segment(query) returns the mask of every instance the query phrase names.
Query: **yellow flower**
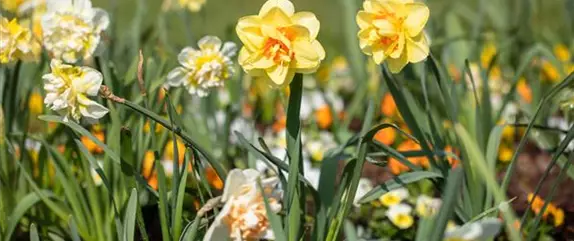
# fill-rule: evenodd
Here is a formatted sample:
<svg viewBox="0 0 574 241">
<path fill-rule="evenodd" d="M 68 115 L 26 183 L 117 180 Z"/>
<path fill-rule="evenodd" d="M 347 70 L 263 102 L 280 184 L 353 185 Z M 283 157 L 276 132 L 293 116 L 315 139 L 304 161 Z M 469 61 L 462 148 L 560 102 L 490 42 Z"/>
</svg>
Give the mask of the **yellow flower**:
<svg viewBox="0 0 574 241">
<path fill-rule="evenodd" d="M 189 11 L 194 12 L 199 12 L 204 4 L 206 3 L 206 0 L 178 0 L 179 4 L 181 7 L 189 9 Z"/>
<path fill-rule="evenodd" d="M 507 146 L 501 144 L 498 155 L 498 159 L 502 162 L 507 163 L 512 159 L 514 153 L 513 149 Z"/>
<path fill-rule="evenodd" d="M 373 56 L 373 60 L 379 65 L 386 60 L 392 73 L 396 73 L 400 72 L 406 64 L 419 62 L 425 59 L 429 53 L 429 45 L 423 29 L 429 17 L 429 9 L 424 3 L 416 3 L 411 0 L 366 0 L 363 4 L 364 10 L 358 12 L 356 20 L 360 29 L 358 35 L 360 42 L 360 47 L 365 54 Z"/>
<path fill-rule="evenodd" d="M 19 12 L 19 10 L 25 1 L 26 0 L 4 0 L 0 1 L 2 8 L 7 11 L 10 12 L 14 13 Z"/>
<path fill-rule="evenodd" d="M 90 172 L 92 179 L 95 185 L 98 186 L 102 185 L 103 181 L 101 177 L 94 167 L 91 167 Z M 101 161 L 98 161 L 97 165 L 98 163 L 99 168 L 102 168 L 103 164 Z"/>
<path fill-rule="evenodd" d="M 492 60 L 497 53 L 497 49 L 495 44 L 492 42 L 488 42 L 488 43 L 484 45 L 480 56 L 481 65 L 483 69 L 484 69 L 488 68 Z"/>
<path fill-rule="evenodd" d="M 92 8 L 91 0 L 47 0 L 47 12 L 42 18 L 43 42 L 44 46 L 50 53 L 53 58 L 60 59 L 68 63 L 74 63 L 82 59 L 86 59 L 92 56 L 100 42 L 100 34 L 109 26 L 109 19 L 108 15 L 104 10 L 97 8 Z"/>
<path fill-rule="evenodd" d="M 184 48 L 178 56 L 178 61 L 182 66 L 176 68 L 169 73 L 167 77 L 167 84 L 170 86 L 184 86 L 190 94 L 195 94 L 199 96 L 207 96 L 209 88 L 220 87 L 224 85 L 224 81 L 230 78 L 234 72 L 232 58 L 236 53 L 236 45 L 232 42 L 227 42 L 223 44 L 219 38 L 214 36 L 205 36 L 198 41 L 199 50 L 189 47 Z"/>
<path fill-rule="evenodd" d="M 414 219 L 412 215 L 411 214 L 412 208 L 409 206 L 405 204 L 396 204 L 398 205 L 391 206 L 387 212 L 387 216 L 392 223 L 396 226 L 401 229 L 406 229 L 410 228 L 413 224 L 414 223 Z"/>
<path fill-rule="evenodd" d="M 245 16 L 239 19 L 236 29 L 238 36 L 244 45 L 239 54 L 239 62 L 243 69 L 252 76 L 258 77 L 274 87 L 288 85 L 296 73 L 314 73 L 319 67 L 321 62 L 325 57 L 325 52 L 322 46 L 316 39 L 320 26 L 319 22 L 314 14 L 310 12 L 295 12 L 293 4 L 287 0 L 268 0 L 262 7 L 258 15 Z"/>
<path fill-rule="evenodd" d="M 553 218 L 554 222 L 554 226 L 557 227 L 561 226 L 564 222 L 564 212 L 562 209 L 558 208 L 555 208 L 551 210 L 551 211 Z"/>
<path fill-rule="evenodd" d="M 235 169 L 229 172 L 225 185 L 221 201 L 225 204 L 205 234 L 203 241 L 238 240 L 273 240 L 275 236 L 269 222 L 264 200 L 263 195 L 267 196 L 270 208 L 275 214 L 281 210 L 281 205 L 278 201 L 280 197 L 275 197 L 273 190 L 278 182 L 276 177 L 261 180 L 261 185 L 264 190 L 260 190 L 257 182 L 261 175 L 258 171 L 252 169 L 244 170 Z"/>
<path fill-rule="evenodd" d="M 94 101 L 90 100 L 87 96 L 97 96 L 103 79 L 102 74 L 96 70 L 88 67 L 79 67 L 63 64 L 61 61 L 53 59 L 50 65 L 52 72 L 43 76 L 44 88 L 47 93 L 44 102 L 47 107 L 64 115 L 64 120 L 67 121 L 69 117 L 78 122 L 82 115 L 90 120 L 95 120 L 103 117 L 108 112 L 107 108 Z"/>
<path fill-rule="evenodd" d="M 173 140 L 170 139 L 166 145 L 164 151 L 164 159 L 167 160 L 174 160 L 175 156 L 174 148 L 174 144 Z M 177 144 L 178 158 L 178 162 L 180 165 L 183 164 L 184 159 L 186 150 L 186 147 L 184 143 L 179 139 L 176 140 Z"/>
<path fill-rule="evenodd" d="M 37 115 L 42 113 L 43 111 L 43 97 L 38 93 L 39 92 L 33 91 L 29 98 L 28 107 L 30 111 L 33 115 Z"/>
<path fill-rule="evenodd" d="M 15 61 L 15 60 L 32 61 L 37 59 L 40 53 L 41 49 L 40 45 L 33 39 L 32 34 L 29 29 L 23 27 L 19 24 L 17 19 L 13 19 L 9 22 L 7 18 L 2 17 L 0 21 L 0 34 L 2 37 L 0 40 L 0 63 L 4 64 Z"/>
<path fill-rule="evenodd" d="M 389 207 L 400 204 L 404 199 L 408 198 L 409 194 L 407 189 L 405 188 L 399 188 L 394 190 L 393 190 L 386 193 L 379 197 L 379 200 L 384 206 Z"/>
<path fill-rule="evenodd" d="M 543 73 L 546 78 L 546 80 L 548 80 L 552 82 L 558 82 L 560 79 L 560 74 L 557 68 L 548 61 L 547 60 L 543 60 L 541 68 Z"/>
<path fill-rule="evenodd" d="M 98 145 L 88 137 L 86 136 L 82 136 L 81 139 L 82 144 L 83 144 L 90 153 L 95 154 L 100 154 L 104 152 L 103 148 Z M 105 135 L 103 131 L 92 131 L 92 135 L 102 142 L 105 142 Z"/>
<path fill-rule="evenodd" d="M 530 87 L 524 78 L 521 78 L 517 84 L 517 89 L 516 89 L 519 95 L 523 98 L 526 103 L 531 103 L 532 101 L 533 96 L 532 95 L 532 91 Z"/>
<path fill-rule="evenodd" d="M 554 54 L 558 60 L 563 61 L 561 62 L 566 62 L 570 61 L 570 55 L 568 47 L 563 44 L 558 44 L 554 46 L 553 50 Z"/>
</svg>

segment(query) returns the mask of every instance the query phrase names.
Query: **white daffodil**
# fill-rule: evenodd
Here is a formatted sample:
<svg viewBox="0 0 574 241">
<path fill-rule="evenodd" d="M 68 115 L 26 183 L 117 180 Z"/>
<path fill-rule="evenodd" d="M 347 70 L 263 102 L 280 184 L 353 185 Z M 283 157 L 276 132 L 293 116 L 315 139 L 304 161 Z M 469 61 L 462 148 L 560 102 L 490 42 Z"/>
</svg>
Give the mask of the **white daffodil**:
<svg viewBox="0 0 574 241">
<path fill-rule="evenodd" d="M 428 196 L 424 195 L 420 195 L 417 199 L 415 208 L 417 215 L 422 216 L 420 217 L 425 217 L 436 214 L 442 203 L 441 199 L 436 198 L 432 198 Z"/>
<path fill-rule="evenodd" d="M 379 196 L 379 200 L 384 206 L 389 207 L 400 204 L 403 200 L 409 197 L 409 193 L 407 189 L 405 188 L 399 188 L 390 191 L 384 194 L 380 197 Z"/>
<path fill-rule="evenodd" d="M 109 26 L 109 18 L 107 12 L 98 8 L 93 8 L 90 0 L 47 0 L 47 11 L 42 18 L 43 42 L 44 46 L 50 53 L 53 58 L 60 59 L 68 63 L 74 63 L 82 59 L 87 59 L 93 55 L 100 42 L 100 35 Z"/>
<path fill-rule="evenodd" d="M 413 224 L 414 223 L 414 219 L 412 215 L 411 214 L 412 209 L 409 205 L 405 204 L 397 204 L 392 206 L 387 210 L 386 214 L 390 221 L 396 226 L 401 229 L 406 229 L 410 228 Z"/>
<path fill-rule="evenodd" d="M 98 94 L 103 78 L 101 73 L 94 69 L 87 67 L 79 67 L 63 64 L 58 60 L 52 60 L 50 65 L 52 72 L 43 76 L 44 86 L 46 93 L 44 101 L 47 107 L 64 115 L 64 121 L 66 121 L 71 117 L 74 121 L 79 121 L 82 116 L 86 117 L 88 121 L 102 118 L 108 111 L 108 109 L 94 101 L 90 100 L 87 96 L 95 96 Z"/>
<path fill-rule="evenodd" d="M 303 165 L 304 171 L 304 175 L 305 179 L 309 181 L 312 187 L 316 190 L 318 189 L 321 171 L 320 168 L 314 167 L 312 166 L 310 161 L 306 158 L 302 161 L 304 161 Z M 287 174 L 289 173 L 284 173 Z"/>
<path fill-rule="evenodd" d="M 319 133 L 319 138 L 313 139 L 306 142 L 304 146 L 305 151 L 307 152 L 313 161 L 322 161 L 325 153 L 329 150 L 337 146 L 333 134 L 327 131 L 323 131 Z"/>
<path fill-rule="evenodd" d="M 18 60 L 29 61 L 36 60 L 41 52 L 41 48 L 37 41 L 34 39 L 30 30 L 21 26 L 16 19 L 9 20 L 0 16 L 0 37 L 0 63 L 5 64 Z"/>
<path fill-rule="evenodd" d="M 490 240 L 496 236 L 500 232 L 501 228 L 501 222 L 496 218 L 487 218 L 474 222 L 468 223 L 460 227 L 453 230 L 447 230 L 444 236 L 444 241 L 475 241 Z"/>
<path fill-rule="evenodd" d="M 207 96 L 210 88 L 219 87 L 224 85 L 224 81 L 230 78 L 234 73 L 232 57 L 236 55 L 237 48 L 234 42 L 227 42 L 222 45 L 220 38 L 213 36 L 205 36 L 198 41 L 198 45 L 199 49 L 195 49 L 191 47 L 184 48 L 178 55 L 178 60 L 181 66 L 174 69 L 168 74 L 166 84 L 173 87 L 184 86 L 190 94 L 194 94 L 200 96 Z"/>
<path fill-rule="evenodd" d="M 369 192 L 373 189 L 373 186 L 372 181 L 366 178 L 360 178 L 359 182 L 355 196 L 353 203 L 356 207 L 359 207 L 360 205 L 359 201 Z"/>
<path fill-rule="evenodd" d="M 263 195 L 266 195 L 271 211 L 276 213 L 281 210 L 281 206 L 279 202 L 279 198 L 274 191 L 274 189 L 278 182 L 277 177 L 260 180 L 263 188 L 263 192 L 259 188 L 258 181 L 262 177 L 258 171 L 251 169 L 243 170 L 235 169 L 229 172 L 225 185 L 221 201 L 225 204 L 211 225 L 203 239 L 205 241 L 217 241 L 230 239 L 235 241 L 248 240 L 258 240 L 263 239 L 272 240 L 275 236 L 270 226 L 268 218 Z"/>
</svg>

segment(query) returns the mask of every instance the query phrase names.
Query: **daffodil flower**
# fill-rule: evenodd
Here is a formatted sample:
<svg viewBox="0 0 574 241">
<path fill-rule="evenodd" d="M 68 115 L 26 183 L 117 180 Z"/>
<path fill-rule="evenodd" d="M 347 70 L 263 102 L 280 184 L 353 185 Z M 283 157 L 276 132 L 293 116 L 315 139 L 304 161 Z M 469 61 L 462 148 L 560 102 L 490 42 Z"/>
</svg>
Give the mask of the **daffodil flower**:
<svg viewBox="0 0 574 241">
<path fill-rule="evenodd" d="M 41 48 L 38 42 L 33 39 L 32 34 L 29 29 L 23 27 L 18 23 L 17 19 L 12 19 L 11 21 L 1 16 L 0 23 L 0 45 L 0 63 L 5 64 L 16 60 L 31 61 L 36 60 L 40 54 Z"/>
<path fill-rule="evenodd" d="M 179 5 L 184 8 L 187 8 L 189 11 L 194 12 L 199 12 L 204 4 L 206 3 L 206 0 L 178 0 Z"/>
<path fill-rule="evenodd" d="M 98 8 L 93 8 L 90 0 L 47 0 L 47 12 L 42 18 L 43 40 L 43 44 L 53 58 L 60 59 L 68 63 L 74 63 L 82 59 L 87 59 L 93 55 L 100 42 L 100 35 L 109 26 L 109 18 L 107 12 Z"/>
<path fill-rule="evenodd" d="M 182 50 L 178 56 L 178 61 L 182 66 L 176 68 L 169 73 L 167 77 L 167 85 L 176 87 L 182 85 L 187 89 L 190 94 L 195 94 L 202 97 L 208 95 L 208 89 L 223 86 L 225 80 L 229 79 L 234 73 L 232 58 L 237 53 L 237 46 L 232 42 L 227 42 L 223 44 L 219 38 L 214 36 L 205 36 L 198 41 L 198 45 L 199 49 L 195 49 L 191 47 L 187 47 Z"/>
<path fill-rule="evenodd" d="M 246 240 L 274 239 L 275 236 L 270 226 L 263 196 L 266 195 L 271 209 L 275 213 L 280 211 L 281 207 L 278 197 L 274 196 L 273 188 L 279 183 L 277 177 L 260 180 L 263 190 L 259 189 L 258 182 L 262 176 L 258 171 L 251 169 L 243 170 L 235 169 L 229 172 L 225 185 L 221 201 L 225 204 L 211 225 L 203 239 L 205 241 L 216 241 L 232 239 L 237 241 Z"/>
<path fill-rule="evenodd" d="M 386 61 L 391 72 L 396 73 L 400 72 L 406 64 L 419 62 L 425 59 L 429 53 L 429 46 L 427 38 L 423 30 L 429 16 L 429 8 L 423 3 L 417 3 L 412 0 L 366 0 L 363 4 L 364 10 L 358 12 L 356 20 L 360 30 L 358 34 L 361 50 L 368 55 L 372 55 L 375 62 L 380 64 Z"/>
<path fill-rule="evenodd" d="M 380 197 L 379 196 L 379 200 L 384 206 L 389 207 L 400 204 L 404 199 L 408 198 L 409 194 L 408 190 L 405 188 L 399 188 L 390 191 L 384 194 Z"/>
<path fill-rule="evenodd" d="M 43 76 L 44 88 L 47 93 L 44 102 L 47 107 L 64 115 L 64 122 L 71 118 L 75 121 L 79 121 L 83 115 L 88 120 L 95 120 L 103 117 L 108 111 L 108 109 L 94 101 L 90 100 L 87 96 L 95 96 L 98 94 L 103 78 L 101 73 L 94 69 L 87 67 L 77 67 L 64 64 L 60 61 L 54 59 L 50 64 L 52 72 Z"/>
<path fill-rule="evenodd" d="M 392 206 L 387 210 L 386 214 L 390 221 L 396 226 L 401 229 L 406 229 L 410 228 L 413 224 L 414 223 L 414 219 L 412 215 L 411 214 L 412 209 L 409 205 L 405 204 L 397 204 Z"/>
<path fill-rule="evenodd" d="M 501 226 L 501 221 L 495 218 L 486 218 L 475 222 L 469 223 L 462 226 L 453 230 L 447 230 L 444 236 L 444 241 L 475 241 L 490 240 L 496 236 L 500 232 Z"/>
<path fill-rule="evenodd" d="M 420 195 L 417 199 L 415 209 L 417 214 L 421 217 L 427 217 L 433 215 L 438 212 L 439 209 L 442 203 L 441 199 L 436 198 L 432 198 L 428 196 L 424 195 Z"/>
<path fill-rule="evenodd" d="M 293 78 L 295 73 L 313 73 L 318 69 L 321 62 L 325 57 L 325 52 L 321 44 L 316 40 L 320 25 L 315 15 L 310 12 L 300 12 L 296 13 L 293 4 L 287 0 L 268 0 L 262 7 L 258 15 L 247 16 L 240 19 L 236 27 L 236 32 L 244 45 L 239 54 L 239 62 L 245 71 L 251 75 L 265 80 L 272 86 L 281 86 L 288 85 Z"/>
<path fill-rule="evenodd" d="M 353 202 L 354 206 L 359 207 L 360 205 L 359 201 L 369 192 L 373 189 L 373 185 L 371 181 L 369 179 L 365 178 L 360 178 L 355 197 Z"/>
</svg>

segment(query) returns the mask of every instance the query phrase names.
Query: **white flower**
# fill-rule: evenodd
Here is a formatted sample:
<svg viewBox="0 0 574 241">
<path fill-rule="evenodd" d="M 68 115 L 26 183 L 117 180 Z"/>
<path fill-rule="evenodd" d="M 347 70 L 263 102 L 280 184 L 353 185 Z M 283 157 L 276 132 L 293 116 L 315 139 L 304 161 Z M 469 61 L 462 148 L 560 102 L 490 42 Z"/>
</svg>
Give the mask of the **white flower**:
<svg viewBox="0 0 574 241">
<path fill-rule="evenodd" d="M 344 103 L 341 97 L 332 91 L 328 91 L 324 93 L 320 91 L 313 91 L 309 93 L 302 96 L 301 104 L 300 117 L 303 120 L 307 120 L 316 110 L 329 107 L 329 103 L 333 109 L 336 114 L 344 109 Z"/>
<path fill-rule="evenodd" d="M 90 100 L 87 96 L 96 96 L 99 91 L 103 77 L 97 70 L 87 67 L 79 67 L 63 64 L 58 60 L 52 60 L 51 65 L 52 72 L 43 76 L 44 86 L 46 93 L 44 101 L 47 107 L 64 115 L 64 121 L 67 121 L 69 117 L 78 122 L 83 115 L 89 120 L 94 120 L 103 117 L 108 111 L 108 109 L 94 101 Z"/>
<path fill-rule="evenodd" d="M 97 172 L 95 167 L 91 167 L 90 170 L 91 176 L 93 181 L 96 186 L 98 186 L 102 185 L 103 181 L 101 177 Z M 100 161 L 97 162 L 97 163 L 100 169 L 101 168 L 103 167 L 103 163 Z"/>
<path fill-rule="evenodd" d="M 558 128 L 564 130 L 569 130 L 574 127 L 574 123 L 572 122 L 568 122 L 565 118 L 561 117 L 550 117 L 548 120 L 548 125 L 549 127 Z M 571 141 L 568 146 L 567 145 L 566 151 L 570 151 L 574 150 L 574 141 Z M 561 143 L 566 137 L 566 134 L 560 134 L 559 137 Z"/>
<path fill-rule="evenodd" d="M 386 214 L 389 219 L 393 224 L 401 229 L 406 229 L 412 226 L 414 222 L 414 219 L 411 214 L 412 209 L 409 205 L 405 204 L 397 204 L 392 206 L 387 210 Z"/>
<path fill-rule="evenodd" d="M 45 47 L 50 53 L 53 58 L 61 59 L 68 63 L 74 63 L 82 59 L 86 59 L 92 56 L 100 42 L 100 34 L 109 26 L 109 19 L 108 15 L 104 10 L 97 8 L 93 8 L 90 0 L 47 0 L 47 13 L 42 17 L 43 43 Z"/>
<path fill-rule="evenodd" d="M 23 27 L 18 23 L 17 19 L 13 19 L 9 22 L 7 18 L 0 16 L 0 37 L 0 63 L 4 64 L 15 61 L 18 59 L 26 61 L 36 60 L 39 55 L 41 50 L 40 46 L 33 38 L 32 34 L 29 29 Z"/>
<path fill-rule="evenodd" d="M 359 207 L 360 205 L 359 201 L 363 198 L 364 194 L 365 195 L 373 189 L 373 185 L 371 181 L 369 179 L 365 178 L 360 178 L 359 182 L 355 196 L 353 203 L 356 207 Z"/>
<path fill-rule="evenodd" d="M 496 218 L 486 218 L 476 222 L 468 223 L 456 229 L 452 230 L 447 230 L 444 236 L 445 241 L 475 241 L 490 240 L 496 236 L 500 232 L 501 226 L 501 222 Z"/>
<path fill-rule="evenodd" d="M 217 216 L 204 237 L 203 241 L 216 241 L 232 239 L 233 240 L 249 240 L 274 239 L 275 235 L 270 227 L 264 200 L 263 195 L 267 197 L 271 210 L 276 213 L 281 210 L 281 206 L 278 201 L 280 197 L 276 196 L 274 189 L 278 182 L 278 178 L 270 178 L 261 180 L 261 184 L 263 188 L 263 194 L 257 183 L 261 176 L 258 171 L 251 169 L 243 170 L 235 169 L 229 172 L 225 185 L 221 201 L 225 203 L 222 209 Z"/>
<path fill-rule="evenodd" d="M 304 175 L 305 179 L 309 181 L 312 187 L 316 190 L 318 189 L 320 178 L 321 171 L 320 168 L 313 167 L 308 159 L 304 159 L 303 167 L 304 169 Z M 288 176 L 288 173 L 284 173 L 287 174 Z"/>
<path fill-rule="evenodd" d="M 234 72 L 232 58 L 236 54 L 237 50 L 235 43 L 231 42 L 227 42 L 222 45 L 220 38 L 213 36 L 206 36 L 198 41 L 199 50 L 189 47 L 184 48 L 178 56 L 178 61 L 182 66 L 176 68 L 169 73 L 167 77 L 167 85 L 175 87 L 183 85 L 187 89 L 190 94 L 195 94 L 199 96 L 207 96 L 210 88 L 218 87 L 224 85 L 224 81 L 230 78 Z"/>
<path fill-rule="evenodd" d="M 304 146 L 305 150 L 310 156 L 313 161 L 322 161 L 324 158 L 324 154 L 329 150 L 337 146 L 333 134 L 327 131 L 321 131 L 319 134 L 319 138 L 307 141 Z"/>
<path fill-rule="evenodd" d="M 418 215 L 422 217 L 426 217 L 435 214 L 439 209 L 442 203 L 441 199 L 436 198 L 432 198 L 428 196 L 424 195 L 420 195 L 417 199 L 415 208 Z"/>
<path fill-rule="evenodd" d="M 409 197 L 409 193 L 407 189 L 405 188 L 399 188 L 390 191 L 384 194 L 380 197 L 379 196 L 379 200 L 384 206 L 389 207 L 400 204 L 403 200 Z"/>
</svg>

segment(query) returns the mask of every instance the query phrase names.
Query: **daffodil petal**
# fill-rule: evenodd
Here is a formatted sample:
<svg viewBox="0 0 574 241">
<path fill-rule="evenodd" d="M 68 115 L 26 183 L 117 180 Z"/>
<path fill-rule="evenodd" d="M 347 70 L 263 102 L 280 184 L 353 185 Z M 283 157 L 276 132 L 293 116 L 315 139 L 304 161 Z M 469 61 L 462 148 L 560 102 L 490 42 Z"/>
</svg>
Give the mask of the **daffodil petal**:
<svg viewBox="0 0 574 241">
<path fill-rule="evenodd" d="M 316 46 L 313 45 L 312 42 L 306 41 L 293 41 L 293 46 L 295 53 L 295 67 L 298 69 L 315 69 L 319 67 L 320 62 L 320 58 L 319 54 L 316 49 Z"/>
<path fill-rule="evenodd" d="M 277 7 L 272 7 L 274 8 L 269 9 L 266 14 L 261 17 L 261 18 L 266 25 L 274 26 L 279 27 L 288 25 L 292 24 L 291 18 L 289 17 L 293 14 L 290 15 L 286 14 L 281 8 Z"/>
<path fill-rule="evenodd" d="M 372 22 L 375 27 L 377 27 L 377 31 L 379 35 L 384 36 L 386 36 L 395 35 L 397 32 L 395 25 L 390 21 L 385 19 L 377 19 Z"/>
<path fill-rule="evenodd" d="M 181 50 L 177 57 L 178 58 L 178 62 L 183 66 L 189 69 L 192 69 L 193 67 L 193 66 L 190 60 L 191 60 L 192 56 L 197 50 L 191 47 L 185 47 L 185 48 Z"/>
<path fill-rule="evenodd" d="M 240 18 L 236 27 L 236 31 L 238 36 L 245 47 L 249 48 L 250 50 L 254 50 L 263 45 L 265 39 L 262 35 L 261 30 L 262 21 L 260 17 L 256 16 L 248 16 Z"/>
<path fill-rule="evenodd" d="M 356 20 L 356 21 L 360 29 L 365 29 L 370 27 L 372 22 L 374 18 L 374 15 L 371 13 L 364 11 L 360 11 L 357 13 Z"/>
<path fill-rule="evenodd" d="M 309 38 L 314 39 L 317 37 L 320 27 L 320 23 L 314 14 L 310 12 L 299 12 L 294 14 L 291 18 L 291 19 L 295 25 L 296 24 L 306 27 L 309 32 Z"/>
<path fill-rule="evenodd" d="M 93 19 L 95 27 L 96 32 L 100 32 L 103 31 L 108 28 L 110 21 L 108 13 L 101 9 L 98 8 L 94 9 L 94 15 Z"/>
<path fill-rule="evenodd" d="M 82 77 L 75 80 L 72 83 L 76 91 L 87 94 L 91 96 L 94 96 L 98 94 L 103 78 L 102 74 L 95 70 L 91 68 L 87 67 L 82 67 L 81 70 L 85 73 Z"/>
<path fill-rule="evenodd" d="M 424 33 L 422 33 L 417 36 L 413 38 L 407 38 L 407 42 L 406 43 L 408 58 L 409 62 L 414 63 L 420 62 L 421 61 L 425 59 L 429 54 L 429 47 L 425 37 Z"/>
<path fill-rule="evenodd" d="M 168 73 L 167 78 L 167 82 L 166 82 L 169 86 L 176 87 L 180 86 L 186 82 L 187 80 L 187 71 L 185 68 L 181 67 L 177 67 Z"/>
<path fill-rule="evenodd" d="M 204 236 L 203 241 L 210 241 L 229 240 L 229 237 L 230 231 L 228 227 L 224 222 L 223 224 L 223 218 L 227 216 L 229 214 L 232 204 L 231 202 L 227 202 L 223 207 L 216 217 Z"/>
<path fill-rule="evenodd" d="M 395 74 L 400 72 L 407 64 L 409 62 L 408 60 L 406 48 L 405 47 L 405 51 L 401 54 L 399 58 L 387 58 L 386 61 L 391 72 Z"/>
<path fill-rule="evenodd" d="M 273 8 L 277 8 L 287 15 L 287 16 L 291 16 L 293 15 L 295 11 L 294 6 L 290 1 L 286 0 L 267 0 L 269 1 L 265 2 L 261 9 L 260 8 L 259 16 L 262 17 L 266 16 Z"/>
<path fill-rule="evenodd" d="M 293 77 L 295 72 L 287 65 L 282 65 L 278 64 L 266 69 L 266 72 L 269 77 L 275 85 L 280 86 L 290 83 Z"/>
<path fill-rule="evenodd" d="M 405 20 L 404 24 L 409 35 L 409 36 L 413 37 L 420 34 L 429 18 L 429 10 L 427 6 L 421 3 L 411 3 L 406 5 L 406 11 L 408 12 L 408 16 Z"/>
<path fill-rule="evenodd" d="M 235 43 L 231 42 L 225 42 L 221 50 L 221 53 L 226 56 L 231 57 L 235 56 L 237 51 L 237 46 Z"/>
<path fill-rule="evenodd" d="M 198 47 L 202 50 L 212 50 L 216 51 L 220 49 L 222 44 L 221 40 L 218 37 L 214 36 L 205 36 L 199 40 L 198 43 Z"/>
<path fill-rule="evenodd" d="M 94 101 L 93 101 L 82 95 L 81 95 L 77 97 L 80 104 L 79 107 L 80 113 L 84 116 L 93 119 L 99 119 L 106 115 L 108 113 L 108 109 L 105 107 Z"/>
</svg>

